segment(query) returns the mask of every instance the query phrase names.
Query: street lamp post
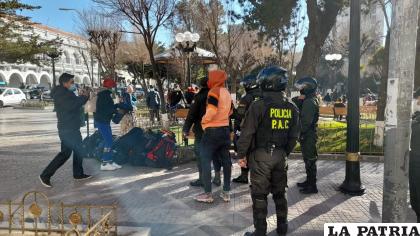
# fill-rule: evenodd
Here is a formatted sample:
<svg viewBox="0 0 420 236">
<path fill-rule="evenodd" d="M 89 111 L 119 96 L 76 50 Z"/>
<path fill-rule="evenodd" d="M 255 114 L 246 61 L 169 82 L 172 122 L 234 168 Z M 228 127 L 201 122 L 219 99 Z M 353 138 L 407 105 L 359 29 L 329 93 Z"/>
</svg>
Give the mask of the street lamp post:
<svg viewBox="0 0 420 236">
<path fill-rule="evenodd" d="M 188 31 L 185 32 L 176 34 L 175 40 L 179 44 L 175 47 L 187 55 L 187 86 L 191 85 L 191 63 L 190 61 L 191 57 L 191 53 L 194 52 L 195 48 L 196 48 L 196 44 L 199 40 L 200 39 L 200 35 L 196 33 L 192 33 Z"/>
<path fill-rule="evenodd" d="M 55 63 L 56 59 L 61 55 L 61 52 L 59 50 L 55 49 L 47 53 L 47 56 L 50 57 L 52 65 L 53 82 L 52 88 L 53 86 L 53 89 L 56 85 L 56 78 Z"/>
<path fill-rule="evenodd" d="M 346 166 L 345 179 L 341 186 L 339 187 L 340 191 L 346 194 L 357 195 L 364 195 L 365 189 L 361 183 L 360 172 L 360 139 L 359 135 L 360 113 L 359 103 L 360 81 L 360 21 L 361 5 L 360 0 L 351 0 L 350 9 L 350 30 L 349 59 L 348 92 L 347 90 L 348 104 L 346 150 Z"/>
</svg>

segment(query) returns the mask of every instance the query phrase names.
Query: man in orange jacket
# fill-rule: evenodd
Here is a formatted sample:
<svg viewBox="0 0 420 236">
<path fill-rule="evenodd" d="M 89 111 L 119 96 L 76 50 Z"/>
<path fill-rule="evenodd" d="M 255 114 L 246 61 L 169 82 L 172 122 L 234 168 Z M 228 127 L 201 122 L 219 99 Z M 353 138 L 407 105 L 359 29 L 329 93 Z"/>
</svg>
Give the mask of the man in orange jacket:
<svg viewBox="0 0 420 236">
<path fill-rule="evenodd" d="M 209 72 L 209 79 L 208 83 L 209 91 L 207 99 L 206 113 L 203 117 L 201 122 L 204 133 L 201 142 L 201 148 L 200 152 L 202 168 L 202 179 L 205 192 L 195 197 L 196 201 L 209 203 L 213 203 L 211 176 L 211 163 L 213 158 L 219 157 L 223 168 L 224 182 L 223 190 L 220 196 L 228 203 L 230 200 L 230 188 L 231 168 L 232 164 L 229 153 L 230 141 L 229 117 L 232 112 L 232 99 L 230 94 L 224 85 L 227 78 L 226 72 L 219 70 L 214 70 Z"/>
</svg>

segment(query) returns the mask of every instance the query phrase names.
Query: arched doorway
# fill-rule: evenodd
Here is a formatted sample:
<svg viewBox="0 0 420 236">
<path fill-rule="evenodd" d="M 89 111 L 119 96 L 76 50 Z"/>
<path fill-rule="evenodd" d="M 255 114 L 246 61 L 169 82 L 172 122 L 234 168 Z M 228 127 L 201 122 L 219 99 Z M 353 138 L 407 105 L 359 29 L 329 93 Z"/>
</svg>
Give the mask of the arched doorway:
<svg viewBox="0 0 420 236">
<path fill-rule="evenodd" d="M 91 82 L 89 78 L 88 77 L 84 77 L 83 80 L 83 84 L 87 86 L 90 86 L 91 84 Z"/>
<path fill-rule="evenodd" d="M 12 87 L 18 88 L 22 86 L 23 84 L 24 86 L 23 82 L 23 78 L 20 74 L 16 73 L 13 73 L 9 78 L 9 86 Z"/>
<path fill-rule="evenodd" d="M 26 85 L 37 85 L 38 83 L 38 81 L 35 75 L 33 74 L 28 74 L 26 78 Z"/>
<path fill-rule="evenodd" d="M 51 88 L 51 81 L 49 76 L 45 74 L 41 76 L 40 81 L 40 86 L 42 87 L 49 88 L 47 89 Z"/>
<path fill-rule="evenodd" d="M 82 82 L 79 76 L 75 76 L 74 79 L 75 84 L 81 84 Z"/>
</svg>

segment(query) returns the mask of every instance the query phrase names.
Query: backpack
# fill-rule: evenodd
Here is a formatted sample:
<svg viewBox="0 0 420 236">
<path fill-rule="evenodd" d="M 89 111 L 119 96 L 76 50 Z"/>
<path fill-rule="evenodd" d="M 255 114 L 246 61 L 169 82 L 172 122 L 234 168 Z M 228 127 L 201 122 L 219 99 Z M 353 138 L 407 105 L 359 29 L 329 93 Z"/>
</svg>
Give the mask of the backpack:
<svg viewBox="0 0 420 236">
<path fill-rule="evenodd" d="M 176 157 L 176 146 L 175 133 L 168 131 L 161 131 L 161 134 L 163 134 L 157 143 L 152 141 L 149 145 L 152 143 L 156 143 L 146 155 L 145 164 L 150 167 L 157 168 L 165 168 L 169 170 L 172 169 L 174 160 Z"/>
</svg>

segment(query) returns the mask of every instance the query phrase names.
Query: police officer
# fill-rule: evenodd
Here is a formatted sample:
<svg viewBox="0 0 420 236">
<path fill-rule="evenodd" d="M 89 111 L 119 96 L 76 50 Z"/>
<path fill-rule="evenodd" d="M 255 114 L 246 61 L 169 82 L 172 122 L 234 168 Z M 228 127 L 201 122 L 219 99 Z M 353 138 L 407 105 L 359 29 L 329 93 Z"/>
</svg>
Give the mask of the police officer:
<svg viewBox="0 0 420 236">
<path fill-rule="evenodd" d="M 251 103 L 255 101 L 261 97 L 261 92 L 257 83 L 257 79 L 255 75 L 248 75 L 241 81 L 241 85 L 244 87 L 246 94 L 240 99 L 238 107 L 234 113 L 235 127 L 234 126 L 235 133 L 235 140 L 239 139 L 240 131 L 240 125 L 244 117 L 246 112 L 251 104 Z M 248 178 L 249 168 L 241 168 L 241 173 L 238 177 L 233 179 L 232 181 L 238 183 L 248 184 Z M 237 146 L 235 142 L 236 148 Z"/>
<path fill-rule="evenodd" d="M 304 194 L 310 194 L 317 193 L 318 191 L 316 183 L 317 168 L 316 163 L 318 155 L 316 146 L 317 140 L 317 130 L 316 130 L 319 117 L 319 101 L 317 97 L 316 98 L 317 83 L 316 79 L 309 77 L 304 77 L 295 82 L 295 87 L 300 91 L 301 95 L 297 99 L 297 101 L 293 99 L 300 109 L 300 141 L 303 158 L 304 160 L 307 177 L 305 181 L 297 184 L 301 188 L 300 192 Z"/>
<path fill-rule="evenodd" d="M 267 229 L 267 196 L 271 191 L 276 208 L 277 222 L 277 233 L 284 236 L 287 232 L 287 201 L 286 197 L 287 177 L 287 156 L 291 153 L 297 142 L 299 134 L 299 115 L 298 109 L 290 100 L 286 98 L 285 91 L 288 80 L 285 69 L 277 66 L 271 66 L 262 70 L 257 77 L 257 81 L 262 91 L 263 98 L 251 104 L 248 110 L 241 126 L 241 135 L 238 142 L 238 155 L 244 158 L 239 161 L 241 167 L 249 166 L 251 174 L 251 195 L 253 203 L 253 215 L 255 231 L 252 233 L 248 232 L 244 235 L 256 235 L 254 236 L 266 235 Z M 245 158 L 247 155 L 249 159 L 249 163 Z"/>
</svg>

